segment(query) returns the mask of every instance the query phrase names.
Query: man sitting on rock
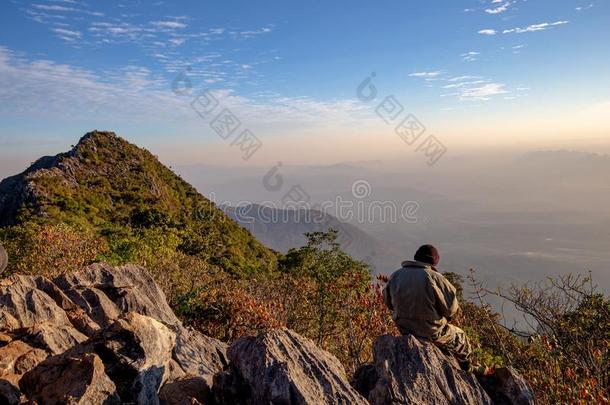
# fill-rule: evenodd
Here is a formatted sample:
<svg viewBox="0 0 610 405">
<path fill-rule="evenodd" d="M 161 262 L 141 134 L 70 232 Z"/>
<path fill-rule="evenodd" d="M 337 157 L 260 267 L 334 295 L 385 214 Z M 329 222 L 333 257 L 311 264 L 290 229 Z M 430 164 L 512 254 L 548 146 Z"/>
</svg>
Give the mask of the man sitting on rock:
<svg viewBox="0 0 610 405">
<path fill-rule="evenodd" d="M 422 338 L 428 339 L 447 352 L 454 354 L 463 369 L 470 370 L 471 345 L 468 338 L 463 330 L 449 323 L 459 309 L 455 288 L 436 268 L 440 260 L 439 252 L 433 245 L 423 245 L 417 251 L 414 257 L 415 261 L 404 261 L 400 269 L 393 273 L 383 291 L 385 303 L 392 312 L 392 316 L 401 334 L 409 334 Z"/>
</svg>

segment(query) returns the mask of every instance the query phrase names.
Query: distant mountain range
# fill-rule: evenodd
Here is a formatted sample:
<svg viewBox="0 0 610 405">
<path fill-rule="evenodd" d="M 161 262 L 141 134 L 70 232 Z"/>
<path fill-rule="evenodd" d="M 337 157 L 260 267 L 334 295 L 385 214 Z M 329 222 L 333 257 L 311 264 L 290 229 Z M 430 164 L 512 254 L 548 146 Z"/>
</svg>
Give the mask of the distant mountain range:
<svg viewBox="0 0 610 405">
<path fill-rule="evenodd" d="M 255 204 L 236 206 L 225 205 L 220 207 L 229 216 L 252 233 L 261 242 L 272 249 L 285 253 L 292 248 L 297 248 L 306 244 L 305 233 L 319 232 L 334 229 L 338 231 L 338 240 L 343 250 L 351 256 L 367 263 L 376 271 L 388 271 L 399 267 L 403 252 L 392 246 L 385 244 L 356 226 L 348 223 L 342 222 L 332 215 L 314 209 L 283 209 L 275 207 Z"/>
</svg>

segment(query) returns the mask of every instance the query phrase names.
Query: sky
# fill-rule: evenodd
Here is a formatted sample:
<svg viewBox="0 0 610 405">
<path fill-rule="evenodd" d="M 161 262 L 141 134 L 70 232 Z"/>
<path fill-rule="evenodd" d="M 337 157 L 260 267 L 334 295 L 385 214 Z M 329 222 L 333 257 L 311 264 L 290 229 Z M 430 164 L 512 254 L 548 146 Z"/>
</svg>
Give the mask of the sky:
<svg viewBox="0 0 610 405">
<path fill-rule="evenodd" d="M 610 152 L 610 0 L 593 0 L 339 1 L 288 2 L 284 1 L 157 1 L 3 0 L 0 6 L 0 178 L 20 171 L 38 157 L 66 150 L 81 136 L 92 129 L 111 130 L 159 155 L 163 161 L 173 164 L 265 165 L 279 161 L 296 164 L 415 157 L 417 145 L 398 135 L 396 128 L 409 115 L 424 132 L 418 142 L 433 135 L 448 154 L 472 150 L 517 148 L 567 148 Z M 240 125 L 230 135 L 214 128 L 214 120 L 227 110 Z M 219 105 L 215 111 L 201 113 L 201 96 Z"/>
</svg>

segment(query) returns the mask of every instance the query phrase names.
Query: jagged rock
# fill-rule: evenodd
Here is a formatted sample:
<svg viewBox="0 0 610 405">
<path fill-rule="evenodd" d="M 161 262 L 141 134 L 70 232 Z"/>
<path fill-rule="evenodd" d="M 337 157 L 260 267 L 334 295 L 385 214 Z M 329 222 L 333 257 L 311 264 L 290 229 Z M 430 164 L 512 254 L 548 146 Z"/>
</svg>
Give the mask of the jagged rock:
<svg viewBox="0 0 610 405">
<path fill-rule="evenodd" d="M 211 389 L 213 382 L 213 376 L 220 371 L 227 365 L 226 353 L 228 346 L 224 343 L 216 339 L 206 336 L 199 332 L 190 328 L 181 327 L 178 331 L 173 354 L 173 358 L 185 373 L 190 375 L 202 377 L 208 383 L 208 387 Z"/>
<path fill-rule="evenodd" d="M 333 355 L 319 348 L 311 341 L 290 330 L 284 328 L 261 334 L 257 337 L 248 337 L 237 340 L 228 350 L 228 357 L 234 370 L 238 375 L 235 380 L 243 379 L 249 388 L 249 398 L 234 398 L 234 403 L 245 403 L 258 404 L 267 403 L 290 404 L 367 404 L 366 400 L 348 383 L 343 366 Z M 234 391 L 244 394 L 247 390 L 238 389 Z"/>
<path fill-rule="evenodd" d="M 9 343 L 14 339 L 12 335 L 12 334 L 0 331 L 0 346 L 3 346 Z"/>
<path fill-rule="evenodd" d="M 490 375 L 484 376 L 479 379 L 482 385 L 493 401 L 497 405 L 532 405 L 535 403 L 533 391 L 525 380 L 516 370 L 511 367 L 503 367 L 497 369 Z"/>
<path fill-rule="evenodd" d="M 106 264 L 95 264 L 79 272 L 61 275 L 54 280 L 55 284 L 75 303 L 79 306 L 96 322 L 103 327 L 108 325 L 122 314 L 129 312 L 134 312 L 151 317 L 167 325 L 180 325 L 180 321 L 176 317 L 167 303 L 165 295 L 146 270 L 138 266 L 130 265 L 116 268 Z"/>
<path fill-rule="evenodd" d="M 77 305 L 59 288 L 51 281 L 43 277 L 38 277 L 36 280 L 36 287 L 40 290 L 44 292 L 55 301 L 56 304 L 65 311 L 68 318 L 73 326 L 79 331 L 85 335 L 90 337 L 101 328 L 94 322 L 86 313 L 82 308 Z"/>
<path fill-rule="evenodd" d="M 43 321 L 32 326 L 15 332 L 19 339 L 23 340 L 35 347 L 43 349 L 54 355 L 63 353 L 76 345 L 87 340 L 87 336 L 81 333 L 70 325 L 56 325 L 52 324 L 47 321 Z"/>
<path fill-rule="evenodd" d="M 105 366 L 106 372 L 112 381 L 116 384 L 118 393 L 123 402 L 134 402 L 140 404 L 158 404 L 157 392 L 169 375 L 169 365 L 172 355 L 172 350 L 175 344 L 175 334 L 163 324 L 149 317 L 130 312 L 103 330 L 100 334 L 84 344 L 80 351 L 93 351 L 100 356 Z"/>
<path fill-rule="evenodd" d="M 177 361 L 172 358 L 169 363 L 168 368 L 168 381 L 174 381 L 185 376 L 186 374 Z"/>
<path fill-rule="evenodd" d="M 45 351 L 31 347 L 31 346 L 19 340 L 15 340 L 0 349 L 0 376 L 5 379 L 9 374 L 21 375 L 35 367 L 38 363 L 44 360 L 48 355 Z"/>
<path fill-rule="evenodd" d="M 121 404 L 120 400 L 116 393 L 116 386 L 104 372 L 104 365 L 97 355 L 90 353 L 84 353 L 77 357 L 65 354 L 51 357 L 41 363 L 34 369 L 24 375 L 20 382 L 20 386 L 24 393 L 31 399 L 45 405 L 64 404 Z"/>
<path fill-rule="evenodd" d="M 52 280 L 39 276 L 13 276 L 0 281 L 0 403 L 12 403 L 23 400 L 19 389 L 20 379 L 30 396 L 54 398 L 67 394 L 43 386 L 29 387 L 27 381 L 44 384 L 42 377 L 23 379 L 26 372 L 37 373 L 41 370 L 54 370 L 59 367 L 76 370 L 82 367 L 96 375 L 102 373 L 113 384 L 116 395 L 121 401 L 145 404 L 159 403 L 158 390 L 168 381 L 166 392 L 171 392 L 179 386 L 197 387 L 197 393 L 192 395 L 194 401 L 210 398 L 214 375 L 227 365 L 225 344 L 182 325 L 170 308 L 162 291 L 144 269 L 136 266 L 113 267 L 99 264 L 73 274 L 64 274 Z M 86 399 L 89 385 L 66 387 L 66 390 L 79 389 Z M 92 355 L 98 356 L 104 366 L 99 371 Z M 52 364 L 49 355 L 54 355 Z M 112 394 L 107 401 L 114 400 Z"/>
<path fill-rule="evenodd" d="M 483 388 L 472 374 L 461 370 L 455 361 L 445 355 L 432 343 L 418 339 L 411 335 L 397 337 L 387 335 L 378 338 L 374 345 L 374 360 L 375 370 L 379 378 L 375 386 L 368 396 L 369 402 L 374 405 L 403 403 L 408 404 L 492 404 L 491 400 Z"/>
<path fill-rule="evenodd" d="M 56 303 L 52 298 L 43 291 L 37 288 L 37 279 L 42 278 L 39 276 L 31 276 L 13 275 L 1 281 L 0 282 L 0 329 L 4 329 L 8 330 L 33 326 L 37 323 L 47 321 L 55 325 L 71 325 L 70 321 L 65 312 Z"/>
<path fill-rule="evenodd" d="M 159 393 L 159 398 L 162 405 L 181 405 L 206 404 L 211 402 L 210 389 L 207 381 L 200 377 L 196 376 L 189 376 L 187 375 L 166 384 L 162 387 Z"/>
<path fill-rule="evenodd" d="M 0 348 L 0 404 L 19 404 L 21 397 L 21 393 L 18 388 L 19 382 L 23 374 L 34 368 L 37 364 L 43 361 L 48 355 L 45 351 L 34 348 L 19 340 L 14 340 L 5 345 Z"/>
</svg>

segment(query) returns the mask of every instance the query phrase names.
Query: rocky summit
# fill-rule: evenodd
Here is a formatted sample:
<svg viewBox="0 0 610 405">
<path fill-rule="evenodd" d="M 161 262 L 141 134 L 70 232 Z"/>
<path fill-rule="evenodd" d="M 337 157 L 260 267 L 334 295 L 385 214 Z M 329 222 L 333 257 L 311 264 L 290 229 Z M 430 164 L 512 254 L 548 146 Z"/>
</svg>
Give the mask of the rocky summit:
<svg viewBox="0 0 610 405">
<path fill-rule="evenodd" d="M 298 404 L 494 404 L 529 404 L 534 402 L 527 384 L 510 368 L 480 383 L 473 375 L 460 370 L 454 362 L 433 345 L 410 336 L 401 337 L 383 336 L 376 341 L 374 349 L 375 363 L 363 366 L 352 379 L 347 375 L 341 363 L 331 354 L 317 347 L 312 341 L 284 328 L 238 339 L 231 346 L 184 326 L 171 310 L 162 291 L 143 268 L 135 266 L 113 267 L 98 263 L 81 271 L 50 279 L 40 276 L 14 275 L 0 281 L 0 404 Z"/>
</svg>

